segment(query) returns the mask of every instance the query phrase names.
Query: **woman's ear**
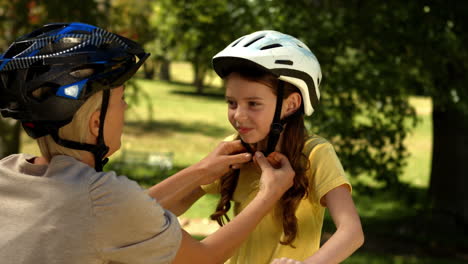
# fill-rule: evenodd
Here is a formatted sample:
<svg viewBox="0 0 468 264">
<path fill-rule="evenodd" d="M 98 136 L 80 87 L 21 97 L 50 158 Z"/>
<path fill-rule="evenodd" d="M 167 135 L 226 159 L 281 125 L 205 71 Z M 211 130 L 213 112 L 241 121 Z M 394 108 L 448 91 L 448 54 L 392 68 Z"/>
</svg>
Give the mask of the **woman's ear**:
<svg viewBox="0 0 468 264">
<path fill-rule="evenodd" d="M 92 113 L 89 120 L 89 130 L 90 134 L 94 137 L 95 140 L 97 138 L 99 134 L 100 122 L 100 111 L 96 111 Z"/>
<path fill-rule="evenodd" d="M 302 102 L 302 98 L 300 94 L 296 92 L 295 92 L 291 94 L 284 100 L 283 105 L 283 117 L 286 117 L 292 114 L 297 111 L 300 107 Z"/>
</svg>

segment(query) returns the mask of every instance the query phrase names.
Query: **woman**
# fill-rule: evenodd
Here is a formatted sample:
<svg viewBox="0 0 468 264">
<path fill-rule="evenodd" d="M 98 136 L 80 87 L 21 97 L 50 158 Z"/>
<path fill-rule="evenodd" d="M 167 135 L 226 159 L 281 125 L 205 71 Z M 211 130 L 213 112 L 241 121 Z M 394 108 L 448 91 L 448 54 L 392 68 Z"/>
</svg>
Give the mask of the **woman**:
<svg viewBox="0 0 468 264">
<path fill-rule="evenodd" d="M 227 259 L 291 184 L 294 173 L 285 157 L 278 152 L 267 159 L 260 153 L 255 154 L 254 159 L 262 169 L 262 189 L 249 207 L 230 224 L 200 242 L 181 230 L 176 218 L 168 209 L 174 209 L 174 201 L 188 190 L 200 185 L 210 183 L 229 171 L 231 165 L 248 162 L 253 157 L 246 153 L 240 142 L 222 143 L 206 158 L 147 191 L 143 191 L 136 183 L 113 172 L 101 172 L 109 156 L 119 149 L 126 105 L 124 98 L 124 84 L 137 70 L 149 55 L 135 42 L 97 27 L 80 23 L 48 24 L 20 38 L 0 57 L 0 109 L 3 116 L 19 120 L 29 136 L 37 139 L 42 156 L 36 157 L 25 154 L 12 155 L 0 160 L 0 232 L 2 236 L 0 243 L 0 258 L 3 263 L 211 263 L 220 263 Z M 271 167 L 269 161 L 282 164 L 277 168 Z"/>
</svg>

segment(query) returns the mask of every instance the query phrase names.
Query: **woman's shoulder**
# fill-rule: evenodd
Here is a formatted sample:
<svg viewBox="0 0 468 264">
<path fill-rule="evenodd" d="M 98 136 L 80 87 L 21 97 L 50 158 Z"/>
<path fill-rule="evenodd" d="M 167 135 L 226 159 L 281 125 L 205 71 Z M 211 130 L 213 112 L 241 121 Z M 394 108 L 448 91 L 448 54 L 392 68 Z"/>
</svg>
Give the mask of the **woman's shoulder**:
<svg viewBox="0 0 468 264">
<path fill-rule="evenodd" d="M 165 209 L 141 187 L 134 181 L 110 171 L 95 174 L 90 185 L 90 197 L 98 246 L 105 248 L 114 248 L 101 253 L 108 259 L 119 259 L 123 263 L 137 262 L 142 263 L 154 262 L 161 263 L 167 263 L 175 256 L 181 240 L 181 229 L 175 215 Z"/>
<path fill-rule="evenodd" d="M 84 163 L 79 161 L 72 157 L 63 155 L 59 155 L 53 157 L 48 166 L 47 172 L 44 176 L 49 178 L 53 178 L 72 186 L 81 186 L 82 191 L 90 195 L 91 201 L 94 202 L 99 199 L 106 198 L 111 199 L 115 202 L 119 200 L 123 197 L 127 197 L 120 202 L 131 200 L 136 194 L 143 192 L 143 189 L 135 182 L 129 179 L 125 176 L 120 176 L 114 171 L 109 171 L 97 172 L 95 169 Z"/>
<path fill-rule="evenodd" d="M 27 162 L 27 160 L 28 160 L 34 157 L 33 155 L 23 153 L 19 153 L 17 154 L 12 154 L 1 159 L 0 160 L 0 166 L 10 168 L 16 168 Z"/>
</svg>

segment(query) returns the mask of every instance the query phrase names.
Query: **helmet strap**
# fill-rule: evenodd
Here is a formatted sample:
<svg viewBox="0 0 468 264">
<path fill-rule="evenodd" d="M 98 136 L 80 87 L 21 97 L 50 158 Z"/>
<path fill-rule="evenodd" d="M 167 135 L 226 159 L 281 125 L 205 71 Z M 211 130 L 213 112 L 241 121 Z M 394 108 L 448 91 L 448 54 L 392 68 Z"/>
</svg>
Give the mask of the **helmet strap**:
<svg viewBox="0 0 468 264">
<path fill-rule="evenodd" d="M 58 129 L 50 133 L 55 142 L 60 145 L 68 148 L 87 151 L 92 153 L 94 157 L 95 164 L 95 168 L 97 172 L 101 172 L 103 170 L 103 166 L 108 162 L 108 158 L 104 158 L 109 151 L 109 147 L 105 144 L 104 139 L 104 123 L 109 101 L 110 94 L 110 90 L 108 89 L 103 90 L 102 106 L 101 107 L 100 117 L 99 132 L 97 138 L 97 144 L 93 145 L 94 144 L 83 143 L 62 139 L 58 136 Z"/>
<path fill-rule="evenodd" d="M 280 80 L 279 79 L 277 98 L 275 111 L 274 116 L 268 137 L 268 142 L 266 151 L 264 151 L 264 155 L 267 156 L 274 151 L 280 136 L 283 129 L 284 122 L 281 121 L 281 113 L 283 101 L 284 87 L 284 81 Z"/>
<path fill-rule="evenodd" d="M 242 138 L 240 138 L 242 146 L 245 148 L 246 148 L 247 152 L 253 154 L 254 154 L 254 152 L 249 143 L 245 142 Z"/>
</svg>

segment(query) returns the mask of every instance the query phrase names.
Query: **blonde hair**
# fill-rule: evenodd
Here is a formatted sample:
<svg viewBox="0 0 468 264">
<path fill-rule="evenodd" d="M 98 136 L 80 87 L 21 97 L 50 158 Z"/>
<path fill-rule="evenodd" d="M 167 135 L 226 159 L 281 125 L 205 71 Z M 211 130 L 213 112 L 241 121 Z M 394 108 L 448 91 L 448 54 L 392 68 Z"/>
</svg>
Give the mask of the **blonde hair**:
<svg viewBox="0 0 468 264">
<path fill-rule="evenodd" d="M 89 122 L 91 115 L 95 112 L 100 110 L 102 102 L 102 90 L 88 98 L 75 114 L 71 122 L 59 129 L 58 134 L 61 139 L 64 139 L 83 143 L 87 141 L 89 134 Z M 82 160 L 81 151 L 64 147 L 56 143 L 50 134 L 36 140 L 42 155 L 45 158 L 49 161 L 56 155 L 65 155 L 73 157 L 78 160 Z"/>
</svg>

